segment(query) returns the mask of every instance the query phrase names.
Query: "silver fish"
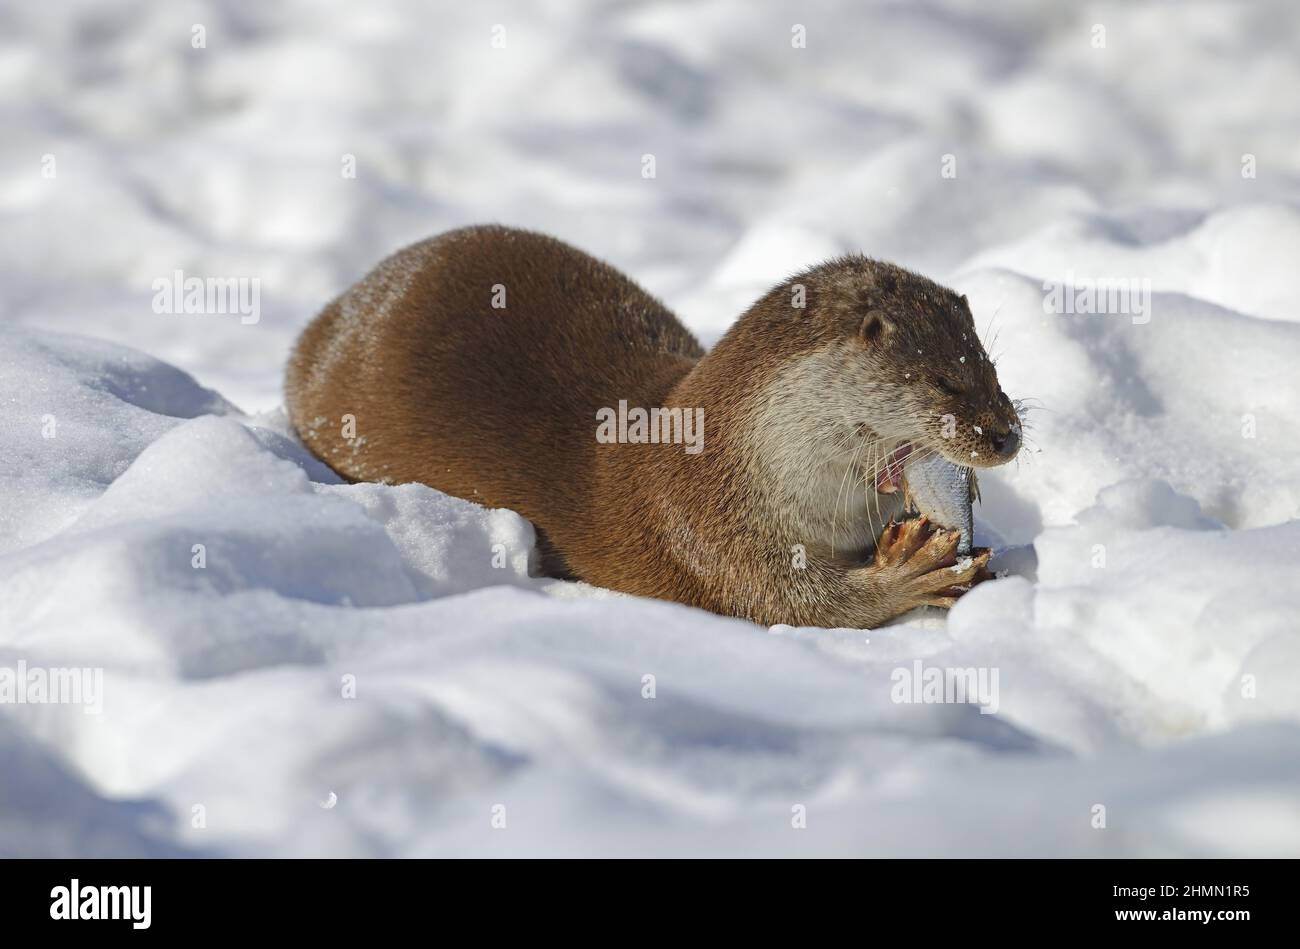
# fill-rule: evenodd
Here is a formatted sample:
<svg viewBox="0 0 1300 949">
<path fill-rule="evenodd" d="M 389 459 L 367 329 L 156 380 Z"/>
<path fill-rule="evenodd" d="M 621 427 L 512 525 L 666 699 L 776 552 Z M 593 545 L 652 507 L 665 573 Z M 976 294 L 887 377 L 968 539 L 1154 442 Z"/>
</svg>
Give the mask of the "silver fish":
<svg viewBox="0 0 1300 949">
<path fill-rule="evenodd" d="M 961 535 L 957 550 L 960 555 L 970 554 L 973 533 L 973 519 L 972 502 L 979 494 L 972 469 L 954 464 L 935 454 L 928 452 L 920 456 L 914 454 L 904 464 L 902 477 L 906 503 L 939 527 L 960 531 Z"/>
</svg>

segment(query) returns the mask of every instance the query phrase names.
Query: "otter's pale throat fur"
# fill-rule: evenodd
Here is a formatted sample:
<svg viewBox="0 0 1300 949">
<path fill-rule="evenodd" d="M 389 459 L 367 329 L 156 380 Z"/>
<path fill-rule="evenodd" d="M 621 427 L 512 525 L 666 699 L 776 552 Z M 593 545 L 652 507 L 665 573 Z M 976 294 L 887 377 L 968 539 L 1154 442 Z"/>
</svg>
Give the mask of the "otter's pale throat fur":
<svg viewBox="0 0 1300 949">
<path fill-rule="evenodd" d="M 901 511 L 886 470 L 902 451 L 932 451 L 972 468 L 1001 464 L 1019 450 L 1019 422 L 978 339 L 965 298 L 901 268 L 856 256 L 837 258 L 778 284 L 744 313 L 708 355 L 670 311 L 617 270 L 551 237 L 494 225 L 453 231 L 403 249 L 326 307 L 301 335 L 289 362 L 285 391 L 292 421 L 309 448 L 348 479 L 423 483 L 477 503 L 517 510 L 536 525 L 544 570 L 630 593 L 672 600 L 767 624 L 871 627 L 924 603 L 945 606 L 984 574 L 987 550 L 958 564 L 955 532 L 933 531 L 915 518 L 886 529 Z M 623 402 L 632 407 L 703 409 L 702 449 L 693 453 L 674 443 L 606 443 L 596 438 L 599 417 Z"/>
</svg>

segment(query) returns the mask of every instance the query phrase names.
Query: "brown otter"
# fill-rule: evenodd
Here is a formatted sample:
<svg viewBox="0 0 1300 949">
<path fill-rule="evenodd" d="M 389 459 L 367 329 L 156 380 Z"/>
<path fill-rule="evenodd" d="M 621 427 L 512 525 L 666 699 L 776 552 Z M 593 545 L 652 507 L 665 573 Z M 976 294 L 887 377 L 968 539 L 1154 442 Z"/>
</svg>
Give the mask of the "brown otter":
<svg viewBox="0 0 1300 949">
<path fill-rule="evenodd" d="M 614 268 L 555 239 L 498 225 L 455 230 L 398 251 L 324 309 L 302 334 L 288 364 L 286 387 L 290 416 L 304 443 L 348 479 L 422 483 L 484 505 L 512 508 L 535 523 L 545 571 L 636 594 L 672 600 L 767 624 L 871 627 L 921 604 L 946 606 L 985 573 L 988 550 L 957 562 L 957 535 L 914 519 L 884 527 L 901 514 L 897 462 L 910 451 L 930 451 L 972 468 L 1001 464 L 1019 450 L 1019 421 L 978 338 L 965 298 L 902 268 L 853 255 L 832 260 L 776 285 L 741 316 L 708 355 L 669 310 Z"/>
</svg>

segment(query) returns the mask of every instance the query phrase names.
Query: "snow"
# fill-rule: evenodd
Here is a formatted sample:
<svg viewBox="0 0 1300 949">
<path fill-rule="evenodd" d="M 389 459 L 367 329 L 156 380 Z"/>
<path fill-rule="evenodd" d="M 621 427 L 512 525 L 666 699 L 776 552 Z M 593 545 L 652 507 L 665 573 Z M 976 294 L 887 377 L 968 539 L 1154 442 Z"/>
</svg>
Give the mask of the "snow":
<svg viewBox="0 0 1300 949">
<path fill-rule="evenodd" d="M 103 708 L 0 701 L 0 855 L 447 855 L 622 854 L 1300 856 L 1300 313 L 1299 64 L 1289 47 L 1300 17 L 1293 4 L 883 4 L 493 4 L 191 3 L 85 2 L 0 8 L 0 698 L 6 668 L 103 669 Z M 304 451 L 285 422 L 279 389 L 287 346 L 316 308 L 401 244 L 482 219 L 544 229 L 610 259 L 664 299 L 709 343 L 773 280 L 834 253 L 857 249 L 919 269 L 967 294 L 1008 393 L 1035 400 L 1022 462 L 982 474 L 976 541 L 998 545 L 1005 578 L 977 588 L 947 615 L 923 611 L 877 631 L 772 628 L 530 575 L 531 525 L 418 486 L 346 485 Z M 261 318 L 155 313 L 151 284 L 174 274 L 260 279 Z M 894 700 L 916 661 L 923 669 L 997 672 L 997 709 Z M 1149 318 L 1044 312 L 1046 294 L 1101 279 L 1149 280 Z M 794 23 L 807 26 L 807 49 L 790 47 Z M 492 48 L 493 24 L 506 26 L 507 48 Z"/>
</svg>

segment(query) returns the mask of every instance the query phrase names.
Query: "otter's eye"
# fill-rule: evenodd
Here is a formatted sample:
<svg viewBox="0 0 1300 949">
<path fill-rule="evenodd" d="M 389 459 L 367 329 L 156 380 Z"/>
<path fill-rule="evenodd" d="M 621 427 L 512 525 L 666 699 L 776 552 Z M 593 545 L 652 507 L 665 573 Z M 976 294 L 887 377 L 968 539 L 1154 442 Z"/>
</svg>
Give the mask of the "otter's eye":
<svg viewBox="0 0 1300 949">
<path fill-rule="evenodd" d="M 935 384 L 940 391 L 949 396 L 955 397 L 960 395 L 960 390 L 953 382 L 946 378 L 942 377 L 936 377 Z"/>
</svg>

